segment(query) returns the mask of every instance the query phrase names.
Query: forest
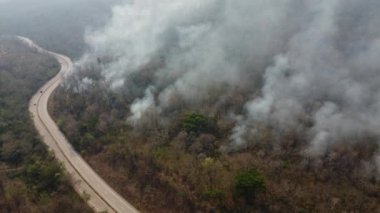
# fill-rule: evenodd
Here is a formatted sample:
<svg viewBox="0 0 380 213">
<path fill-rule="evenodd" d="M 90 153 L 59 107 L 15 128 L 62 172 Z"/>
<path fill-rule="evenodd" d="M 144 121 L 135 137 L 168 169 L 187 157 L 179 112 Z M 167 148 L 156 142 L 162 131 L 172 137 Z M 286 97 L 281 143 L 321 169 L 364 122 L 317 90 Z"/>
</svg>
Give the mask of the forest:
<svg viewBox="0 0 380 213">
<path fill-rule="evenodd" d="M 61 166 L 54 158 L 47 148 L 42 142 L 35 129 L 29 114 L 28 107 L 29 101 L 32 96 L 45 82 L 59 71 L 59 65 L 53 57 L 42 55 L 32 50 L 13 37 L 6 37 L 2 36 L 0 40 L 0 150 L 0 212 L 47 212 L 92 212 L 91 210 L 72 188 L 68 177 Z"/>
<path fill-rule="evenodd" d="M 171 0 L 159 1 L 141 0 L 123 3 L 112 10 L 112 16 L 105 26 L 88 31 L 84 39 L 89 49 L 76 61 L 74 71 L 66 77 L 51 103 L 51 111 L 56 121 L 69 140 L 99 174 L 138 209 L 147 212 L 379 212 L 380 184 L 380 149 L 380 60 L 380 28 L 379 0 L 330 0 L 312 1 L 302 0 L 180 1 Z"/>
<path fill-rule="evenodd" d="M 367 139 L 367 143 L 336 147 L 331 153 L 319 158 L 306 157 L 302 152 L 305 147 L 305 135 L 291 129 L 282 132 L 279 140 L 279 132 L 271 126 L 262 124 L 251 144 L 237 149 L 230 147 L 230 135 L 234 127 L 234 120 L 224 116 L 229 106 L 236 106 L 243 101 L 241 96 L 232 97 L 228 103 L 214 112 L 215 108 L 205 105 L 197 107 L 179 104 L 162 119 L 154 114 L 144 113 L 145 118 L 150 122 L 134 124 L 127 119 L 132 113 L 128 110 L 132 103 L 124 93 L 108 89 L 100 82 L 88 86 L 82 91 L 67 89 L 63 86 L 56 91 L 51 108 L 54 119 L 73 145 L 105 180 L 142 212 L 298 212 L 376 212 L 379 208 L 380 182 L 363 163 L 377 153 L 379 148 L 372 138 Z M 149 80 L 150 75 L 145 74 L 146 70 L 141 70 L 129 83 L 129 85 L 140 85 Z"/>
<path fill-rule="evenodd" d="M 46 49 L 67 55 L 73 59 L 75 66 L 73 71 L 66 75 L 49 103 L 49 112 L 72 145 L 104 180 L 142 212 L 380 212 L 380 59 L 380 12 L 380 0 L 322 0 L 318 1 L 298 0 L 198 0 L 133 1 L 113 0 L 40 0 L 0 0 L 0 34 L 27 36 Z M 58 71 L 60 65 L 50 57 L 34 52 L 10 37 L 1 36 L 0 42 L 0 212 L 92 212 L 70 185 L 70 181 L 61 166 L 43 144 L 35 131 L 28 112 L 28 101 L 35 91 Z"/>
</svg>

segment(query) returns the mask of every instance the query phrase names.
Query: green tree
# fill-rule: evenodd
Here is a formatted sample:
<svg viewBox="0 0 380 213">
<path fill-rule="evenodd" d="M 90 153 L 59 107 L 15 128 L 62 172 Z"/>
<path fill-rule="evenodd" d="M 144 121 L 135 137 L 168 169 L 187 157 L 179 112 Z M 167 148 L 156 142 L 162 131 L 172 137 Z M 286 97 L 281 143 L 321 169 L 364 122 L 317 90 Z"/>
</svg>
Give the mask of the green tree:
<svg viewBox="0 0 380 213">
<path fill-rule="evenodd" d="M 64 175 L 62 171 L 61 166 L 52 159 L 45 162 L 38 160 L 30 164 L 25 168 L 24 173 L 24 177 L 29 188 L 35 192 L 38 193 L 46 192 L 49 193 L 57 191 L 58 187 L 63 183 L 63 179 Z"/>
<path fill-rule="evenodd" d="M 265 186 L 264 179 L 260 173 L 255 169 L 252 169 L 252 170 L 240 172 L 235 178 L 235 189 L 238 196 L 242 196 L 243 197 L 248 201 L 254 199 L 257 194 L 265 190 Z"/>
<path fill-rule="evenodd" d="M 207 116 L 200 114 L 196 113 L 192 113 L 192 114 L 186 116 L 183 122 L 182 127 L 187 133 L 194 134 L 198 134 L 204 132 L 212 131 L 213 130 L 215 125 L 213 123 Z"/>
</svg>

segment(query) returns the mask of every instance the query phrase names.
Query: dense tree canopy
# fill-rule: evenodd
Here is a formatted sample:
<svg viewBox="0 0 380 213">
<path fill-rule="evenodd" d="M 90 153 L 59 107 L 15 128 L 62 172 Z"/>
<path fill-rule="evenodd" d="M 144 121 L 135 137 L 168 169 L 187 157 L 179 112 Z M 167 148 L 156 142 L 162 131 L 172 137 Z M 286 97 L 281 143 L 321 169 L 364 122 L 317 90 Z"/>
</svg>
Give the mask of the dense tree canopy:
<svg viewBox="0 0 380 213">
<path fill-rule="evenodd" d="M 39 54 L 23 45 L 19 41 L 12 38 L 8 38 L 0 37 L 0 157 L 0 212 L 92 212 L 72 189 L 60 165 L 54 159 L 40 140 L 30 118 L 28 108 L 29 100 L 34 93 L 43 84 L 59 70 L 58 63 L 52 58 Z"/>
</svg>

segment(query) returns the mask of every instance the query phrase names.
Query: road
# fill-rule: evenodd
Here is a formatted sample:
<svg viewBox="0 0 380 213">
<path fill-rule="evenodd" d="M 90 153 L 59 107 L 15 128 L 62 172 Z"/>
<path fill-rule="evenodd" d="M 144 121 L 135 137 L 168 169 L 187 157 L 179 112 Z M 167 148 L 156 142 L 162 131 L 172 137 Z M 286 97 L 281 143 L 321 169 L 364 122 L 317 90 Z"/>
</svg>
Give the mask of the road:
<svg viewBox="0 0 380 213">
<path fill-rule="evenodd" d="M 50 55 L 56 58 L 61 65 L 61 70 L 57 75 L 40 88 L 32 98 L 29 104 L 29 110 L 33 119 L 35 126 L 44 142 L 54 154 L 56 158 L 60 161 L 70 176 L 74 188 L 82 197 L 86 199 L 88 204 L 97 212 L 103 212 L 134 213 L 138 211 L 107 184 L 83 159 L 73 148 L 58 127 L 49 114 L 48 109 L 48 101 L 54 91 L 60 84 L 65 73 L 70 72 L 73 65 L 70 59 L 66 56 L 43 49 L 27 38 L 18 36 L 20 40 L 32 48 L 41 53 Z"/>
</svg>

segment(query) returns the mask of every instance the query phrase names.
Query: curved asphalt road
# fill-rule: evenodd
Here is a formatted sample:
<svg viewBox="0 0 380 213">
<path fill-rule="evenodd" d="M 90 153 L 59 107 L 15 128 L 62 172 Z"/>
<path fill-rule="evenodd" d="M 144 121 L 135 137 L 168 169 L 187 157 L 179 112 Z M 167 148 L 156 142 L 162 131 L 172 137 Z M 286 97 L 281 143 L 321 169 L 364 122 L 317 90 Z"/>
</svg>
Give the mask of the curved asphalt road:
<svg viewBox="0 0 380 213">
<path fill-rule="evenodd" d="M 80 195 L 86 199 L 88 204 L 97 212 L 108 211 L 106 212 L 131 213 L 139 212 L 135 208 L 124 199 L 116 192 L 96 173 L 92 169 L 72 147 L 50 116 L 47 107 L 50 96 L 60 83 L 64 74 L 72 69 L 72 61 L 66 56 L 45 50 L 34 43 L 34 42 L 27 38 L 18 36 L 20 40 L 32 48 L 39 52 L 50 55 L 56 58 L 61 65 L 61 69 L 58 74 L 44 85 L 40 89 L 32 98 L 29 104 L 29 110 L 32 116 L 35 126 L 42 138 L 44 142 L 55 155 L 55 156 L 63 165 L 69 174 L 71 178 L 74 188 Z"/>
</svg>

